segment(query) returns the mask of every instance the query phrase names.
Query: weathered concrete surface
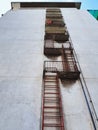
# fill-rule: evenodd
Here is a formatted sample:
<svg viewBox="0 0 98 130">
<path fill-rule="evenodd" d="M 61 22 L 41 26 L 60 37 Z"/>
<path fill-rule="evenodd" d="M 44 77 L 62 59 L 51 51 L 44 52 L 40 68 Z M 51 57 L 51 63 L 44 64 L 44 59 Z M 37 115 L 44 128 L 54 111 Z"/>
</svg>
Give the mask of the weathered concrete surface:
<svg viewBox="0 0 98 130">
<path fill-rule="evenodd" d="M 95 108 L 98 116 L 98 113 L 98 75 L 98 71 L 97 73 L 98 67 L 98 22 L 86 11 L 79 10 L 75 9 L 65 9 L 67 10 L 62 9 L 63 15 L 64 15 L 64 19 L 67 25 L 68 30 L 70 34 L 73 44 L 74 47 L 77 54 L 80 65 L 89 91 Z M 75 106 L 75 103 L 78 110 L 76 110 L 76 114 L 77 112 L 76 120 L 73 115 L 72 109 L 73 110 L 74 106 L 73 106 L 69 115 L 70 115 L 68 119 L 71 119 L 69 118 L 73 117 L 71 120 L 74 118 L 74 120 L 72 121 L 70 121 L 73 127 L 69 130 L 74 129 L 75 124 L 73 123 L 76 123 L 76 128 L 78 130 L 79 129 L 84 130 L 88 129 L 92 129 L 92 127 L 90 119 L 87 111 L 85 107 L 85 100 L 84 102 L 80 100 L 79 100 L 81 95 L 83 100 L 84 100 L 83 96 L 82 95 L 78 93 L 73 93 L 75 92 L 77 92 L 82 89 L 77 85 L 69 89 L 67 87 L 66 89 L 70 90 L 71 94 L 70 93 L 70 98 L 73 100 L 70 100 L 72 106 L 73 103 L 73 101 Z M 78 96 L 73 97 L 72 94 L 72 93 Z M 77 127 L 79 127 L 79 124 L 81 124 L 81 128 L 78 128 Z M 66 97 L 68 100 L 68 97 L 67 96 L 63 96 Z M 78 112 L 78 111 L 80 111 L 79 115 Z M 68 107 L 68 111 L 70 110 Z M 67 95 L 69 92 L 68 90 L 68 92 Z M 73 92 L 72 90 L 73 88 Z M 72 111 L 72 115 L 71 113 Z M 88 124 L 87 122 L 88 120 Z M 64 93 L 64 90 L 63 91 Z M 80 95 L 77 95 L 78 94 Z M 78 105 L 78 108 L 77 106 Z M 70 126 L 71 128 L 71 125 Z"/>
<path fill-rule="evenodd" d="M 43 55 L 44 36 L 45 22 L 45 9 L 35 9 L 33 10 L 23 10 L 11 11 L 4 15 L 0 21 L 0 130 L 39 130 L 40 128 L 41 99 L 42 80 L 43 66 L 43 60 L 51 60 Z M 65 9 L 62 10 L 67 27 L 70 34 L 76 51 L 78 56 L 82 70 L 88 85 L 89 90 L 91 90 L 91 96 L 95 102 L 95 106 L 97 109 L 97 76 L 95 76 L 96 79 L 90 77 L 89 72 L 92 76 L 94 73 L 90 73 L 91 68 L 87 70 L 85 67 L 87 64 L 87 69 L 90 62 L 88 61 L 87 53 L 89 57 L 90 50 L 92 47 L 89 46 L 90 43 L 93 46 L 92 54 L 96 54 L 97 52 L 97 46 L 96 44 L 98 41 L 96 34 L 90 33 L 93 35 L 93 39 L 89 41 L 89 36 L 92 36 L 88 32 L 96 28 L 91 27 L 88 19 L 96 24 L 97 24 L 95 20 L 88 14 L 83 11 L 81 11 L 74 9 Z M 73 82 L 67 82 L 66 80 L 65 84 L 61 84 L 62 100 L 63 100 L 65 125 L 68 130 L 93 130 L 93 128 L 89 113 L 87 107 L 82 91 L 81 86 L 79 81 Z M 61 60 L 61 56 L 57 58 L 52 58 L 52 60 L 57 60 Z M 91 28 L 87 32 L 85 27 Z M 86 48 L 89 48 L 88 53 L 86 52 Z M 98 75 L 96 70 L 94 75 Z M 95 63 L 98 63 L 96 57 Z M 95 67 L 95 64 L 92 64 L 93 68 Z M 96 53 L 93 52 L 95 47 Z M 88 79 L 86 74 L 89 74 Z M 84 17 L 85 14 L 88 17 Z M 92 55 L 91 59 L 94 59 Z M 94 89 L 92 90 L 92 84 Z M 86 24 L 84 28 L 85 22 Z M 96 94 L 96 96 L 93 95 Z M 96 68 L 97 69 L 97 65 Z"/>
<path fill-rule="evenodd" d="M 41 102 L 41 91 L 42 87 L 43 57 L 43 46 L 44 32 L 45 10 L 38 10 L 34 9 L 36 10 L 25 10 L 11 11 L 3 16 L 0 20 L 0 130 L 39 130 L 40 128 L 40 122 Z"/>
</svg>

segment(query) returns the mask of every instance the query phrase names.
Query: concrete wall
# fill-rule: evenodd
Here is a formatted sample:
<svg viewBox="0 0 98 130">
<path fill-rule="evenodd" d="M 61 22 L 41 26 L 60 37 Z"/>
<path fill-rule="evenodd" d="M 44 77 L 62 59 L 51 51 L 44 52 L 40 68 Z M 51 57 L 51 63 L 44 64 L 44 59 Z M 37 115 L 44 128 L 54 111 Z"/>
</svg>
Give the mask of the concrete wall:
<svg viewBox="0 0 98 130">
<path fill-rule="evenodd" d="M 23 10 L 11 11 L 3 16 L 0 20 L 0 130 L 39 130 L 40 128 L 40 122 L 41 102 L 41 95 L 42 83 L 43 61 L 43 46 L 44 32 L 45 10 L 38 10 L 34 9 L 36 10 Z"/>
<path fill-rule="evenodd" d="M 4 15 L 0 20 L 0 130 L 28 130 L 26 129 L 33 130 L 39 130 L 40 128 L 41 99 L 42 80 L 43 66 L 43 60 L 52 60 L 43 55 L 44 36 L 45 20 L 45 9 L 30 9 L 32 10 L 26 9 L 28 10 L 23 10 L 11 11 Z M 74 9 L 62 9 L 63 16 L 69 32 L 81 66 L 83 73 L 96 108 L 98 111 L 97 92 L 97 80 L 98 76 L 97 69 L 97 64 L 95 67 L 95 63 L 98 64 L 97 59 L 97 51 L 98 35 L 97 37 L 98 28 L 94 26 L 98 24 L 86 11 Z M 75 81 L 77 82 L 72 82 L 66 81 L 62 84 L 61 82 L 60 84 L 64 109 L 65 126 L 67 130 L 93 130 L 93 127 L 89 113 L 79 80 Z"/>
<path fill-rule="evenodd" d="M 98 57 L 97 59 L 98 53 L 98 22 L 86 11 L 74 9 L 62 9 L 62 14 L 63 12 L 64 19 L 67 25 L 68 30 L 70 34 L 72 42 L 78 58 L 79 63 L 83 73 L 86 83 L 88 89 L 96 111 L 96 112 L 98 116 L 98 86 L 97 88 L 98 80 L 98 71 L 97 73 L 98 67 Z M 81 87 L 74 87 L 73 85 L 73 92 L 72 89 L 70 91 L 76 95 L 76 94 L 80 94 L 73 98 L 71 93 L 70 96 L 74 101 L 73 102 L 77 104 L 73 106 L 75 106 L 80 105 L 77 107 L 81 107 L 76 111 L 77 114 L 79 110 L 80 111 L 79 118 L 79 120 L 77 115 L 77 120 L 76 125 L 77 123 L 79 127 L 79 121 L 82 129 L 91 129 L 84 126 L 86 125 L 87 127 L 87 123 L 86 120 L 90 121 L 88 116 L 87 115 L 84 103 L 82 105 L 83 100 L 83 96 L 82 99 L 82 101 L 79 101 L 80 96 L 78 96 L 82 94 L 76 93 L 74 91 L 78 92 Z M 91 123 L 89 121 L 89 127 Z M 97 119 L 96 122 L 98 123 Z M 81 102 L 80 103 L 80 104 L 77 103 Z M 78 80 L 77 83 L 78 85 Z M 78 90 L 75 89 L 77 88 Z M 83 116 L 84 114 L 84 118 Z M 69 109 L 68 110 L 69 112 Z M 72 109 L 71 110 L 72 112 Z M 73 125 L 74 127 L 74 124 Z M 85 128 L 82 128 L 83 127 Z M 92 126 L 91 128 L 92 129 Z"/>
</svg>

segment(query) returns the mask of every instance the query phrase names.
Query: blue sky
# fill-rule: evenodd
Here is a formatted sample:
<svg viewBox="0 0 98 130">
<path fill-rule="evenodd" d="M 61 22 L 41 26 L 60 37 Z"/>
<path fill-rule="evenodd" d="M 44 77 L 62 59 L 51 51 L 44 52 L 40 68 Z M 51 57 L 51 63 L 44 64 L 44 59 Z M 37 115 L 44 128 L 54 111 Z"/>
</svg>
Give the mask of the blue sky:
<svg viewBox="0 0 98 130">
<path fill-rule="evenodd" d="M 98 11 L 98 0 L 79 0 L 83 3 L 82 4 L 81 8 L 84 9 L 97 9 Z"/>
<path fill-rule="evenodd" d="M 60 1 L 64 2 L 68 2 L 66 1 L 70 2 L 73 1 L 73 2 L 77 1 L 82 2 L 81 10 L 82 9 L 86 9 L 84 10 L 91 9 L 98 9 L 98 0 L 31 0 L 34 1 L 53 1 L 57 2 L 55 1 L 62 2 Z M 11 4 L 10 4 L 12 0 L 0 0 L 0 15 L 6 12 L 7 11 L 11 8 Z M 29 0 L 13 0 L 16 1 L 31 1 Z"/>
</svg>

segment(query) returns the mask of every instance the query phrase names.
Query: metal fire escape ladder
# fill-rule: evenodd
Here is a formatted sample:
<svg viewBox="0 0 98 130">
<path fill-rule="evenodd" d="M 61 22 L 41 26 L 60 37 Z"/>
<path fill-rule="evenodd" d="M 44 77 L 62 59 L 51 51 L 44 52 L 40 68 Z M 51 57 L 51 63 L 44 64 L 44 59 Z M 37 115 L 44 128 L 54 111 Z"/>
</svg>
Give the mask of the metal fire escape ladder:
<svg viewBox="0 0 98 130">
<path fill-rule="evenodd" d="M 43 98 L 42 113 L 42 130 L 64 130 L 64 121 L 63 117 L 62 102 L 60 90 L 59 83 L 59 81 L 57 73 L 48 73 L 48 74 L 47 76 L 47 72 L 44 77 L 43 93 L 43 97 L 41 98 Z"/>
</svg>

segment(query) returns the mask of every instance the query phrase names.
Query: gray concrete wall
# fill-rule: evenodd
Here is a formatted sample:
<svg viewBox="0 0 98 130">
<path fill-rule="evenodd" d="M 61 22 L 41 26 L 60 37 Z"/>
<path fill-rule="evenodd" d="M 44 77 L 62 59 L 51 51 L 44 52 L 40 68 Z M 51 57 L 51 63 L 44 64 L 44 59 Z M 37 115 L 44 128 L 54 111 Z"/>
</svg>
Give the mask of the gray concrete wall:
<svg viewBox="0 0 98 130">
<path fill-rule="evenodd" d="M 54 60 L 48 58 L 43 55 L 44 36 L 45 20 L 45 9 L 36 9 L 32 10 L 26 9 L 28 10 L 23 10 L 11 11 L 4 15 L 0 20 L 0 130 L 39 130 L 40 128 L 41 99 L 42 80 L 43 66 L 43 60 Z M 62 9 L 63 16 L 69 32 L 80 63 L 87 85 L 95 105 L 96 111 L 98 110 L 97 93 L 97 79 L 98 75 L 97 71 L 97 48 L 98 38 L 97 34 L 98 30 L 98 23 L 85 11 L 74 9 Z M 64 113 L 65 125 L 67 130 L 93 130 L 93 127 L 89 113 L 79 79 L 75 82 L 70 82 L 66 81 L 64 84 L 60 83 L 62 95 Z M 62 58 L 58 57 L 57 60 Z"/>
<path fill-rule="evenodd" d="M 62 9 L 62 14 L 63 12 L 64 19 L 67 25 L 68 30 L 70 34 L 72 42 L 78 58 L 79 63 L 83 73 L 86 83 L 88 89 L 96 111 L 96 112 L 98 116 L 98 86 L 97 88 L 98 80 L 98 57 L 97 59 L 98 53 L 98 22 L 86 11 L 74 9 Z M 81 130 L 86 128 L 87 129 L 92 129 L 90 120 L 88 115 L 86 111 L 85 100 L 84 102 L 83 94 L 78 92 L 82 90 L 81 87 L 77 86 L 78 85 L 78 81 L 77 80 L 77 85 L 73 85 L 72 88 L 65 88 L 67 89 L 66 93 L 71 96 L 68 96 L 71 98 L 70 103 L 72 100 L 72 103 L 68 105 L 72 105 L 73 110 L 72 108 L 71 110 L 68 108 L 68 112 L 70 110 L 70 114 L 72 111 L 72 117 L 75 119 L 73 115 L 74 115 L 75 112 L 74 109 L 78 108 L 76 111 L 77 115 L 76 113 L 77 117 L 76 120 L 75 120 L 71 121 L 71 123 L 73 126 L 74 127 L 74 121 L 76 121 L 75 123 L 79 125 L 76 125 L 80 128 L 79 123 L 81 125 Z M 98 122 L 96 119 L 97 124 L 98 126 Z M 76 97 L 73 97 L 73 93 L 74 95 Z M 89 128 L 86 127 L 88 127 L 87 124 L 89 125 Z M 88 124 L 87 122 L 86 120 L 88 120 Z M 64 97 L 68 98 L 67 96 Z M 70 119 L 72 120 L 72 118 Z M 80 123 L 78 122 L 82 122 Z M 63 92 L 64 94 L 64 91 Z M 82 97 L 82 100 L 81 99 Z M 74 107 L 75 106 L 77 107 Z M 71 125 L 70 126 L 71 128 Z M 98 130 L 98 127 L 97 128 Z M 78 129 L 76 128 L 78 130 L 79 128 Z"/>
<path fill-rule="evenodd" d="M 40 128 L 40 122 L 41 102 L 41 95 L 42 83 L 43 61 L 43 46 L 45 19 L 45 10 L 38 10 L 34 9 L 36 10 L 23 10 L 11 11 L 3 16 L 0 20 L 0 130 L 39 130 Z"/>
</svg>

